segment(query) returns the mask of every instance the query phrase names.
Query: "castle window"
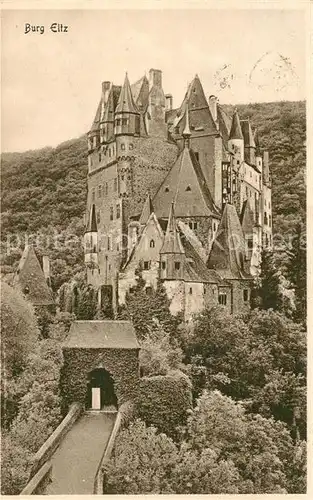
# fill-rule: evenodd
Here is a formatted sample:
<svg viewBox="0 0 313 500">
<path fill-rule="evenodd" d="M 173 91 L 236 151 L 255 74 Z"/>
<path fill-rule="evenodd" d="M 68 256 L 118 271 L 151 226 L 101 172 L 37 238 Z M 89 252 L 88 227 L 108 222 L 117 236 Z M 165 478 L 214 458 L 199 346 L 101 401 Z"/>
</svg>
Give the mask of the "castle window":
<svg viewBox="0 0 313 500">
<path fill-rule="evenodd" d="M 92 191 L 92 200 L 94 203 L 95 199 L 95 188 L 93 188 Z"/>
<path fill-rule="evenodd" d="M 169 188 L 167 185 L 165 188 L 165 192 L 169 192 Z"/>
<path fill-rule="evenodd" d="M 152 239 L 150 242 L 150 248 L 155 248 L 155 241 Z"/>
<path fill-rule="evenodd" d="M 101 162 L 101 153 L 99 153 L 99 162 Z"/>
<path fill-rule="evenodd" d="M 121 119 L 116 119 L 116 126 L 120 126 L 121 124 Z"/>
<path fill-rule="evenodd" d="M 264 224 L 267 225 L 268 221 L 267 217 L 267 213 L 265 211 L 264 214 Z"/>
<path fill-rule="evenodd" d="M 188 224 L 190 228 L 190 229 L 195 230 L 197 230 L 198 226 L 198 222 L 189 221 L 189 224 Z"/>
<path fill-rule="evenodd" d="M 110 238 L 108 235 L 107 244 L 107 250 L 110 251 L 111 244 L 110 239 Z"/>
<path fill-rule="evenodd" d="M 110 220 L 113 220 L 113 207 L 110 207 Z"/>
<path fill-rule="evenodd" d="M 111 153 L 111 148 L 109 148 L 108 152 L 109 150 L 109 157 L 111 157 L 112 151 Z"/>
<path fill-rule="evenodd" d="M 123 144 L 125 143 L 121 144 L 121 150 L 124 151 L 125 151 L 125 144 Z"/>
<path fill-rule="evenodd" d="M 108 195 L 108 184 L 106 181 L 105 186 L 105 194 Z"/>
<path fill-rule="evenodd" d="M 101 198 L 102 196 L 102 185 L 99 185 L 98 188 L 98 197 Z"/>
<path fill-rule="evenodd" d="M 186 187 L 186 191 L 191 191 L 191 187 L 189 185 Z"/>
<path fill-rule="evenodd" d="M 165 270 L 166 268 L 166 262 L 164 261 L 162 261 L 161 264 L 162 269 Z"/>
<path fill-rule="evenodd" d="M 133 150 L 133 145 L 131 142 L 129 145 L 129 150 Z"/>
<path fill-rule="evenodd" d="M 180 268 L 180 262 L 175 262 L 175 270 L 179 270 Z"/>
<path fill-rule="evenodd" d="M 226 293 L 220 293 L 218 299 L 219 304 L 220 304 L 225 306 L 227 303 L 227 297 Z"/>
<path fill-rule="evenodd" d="M 115 178 L 114 181 L 114 190 L 116 193 L 117 189 L 117 178 Z"/>
<path fill-rule="evenodd" d="M 251 238 L 250 237 L 247 241 L 248 248 L 251 249 L 253 248 L 253 239 Z"/>
<path fill-rule="evenodd" d="M 243 291 L 243 298 L 244 302 L 247 302 L 248 300 L 248 294 L 249 296 L 248 291 L 249 290 L 245 289 Z"/>
<path fill-rule="evenodd" d="M 143 269 L 145 270 L 149 270 L 150 268 L 150 261 L 144 261 L 143 264 Z"/>
<path fill-rule="evenodd" d="M 213 230 L 215 233 L 216 229 L 216 224 L 217 223 L 213 222 Z"/>
<path fill-rule="evenodd" d="M 194 153 L 197 160 L 199 163 L 199 154 L 200 153 L 196 152 Z"/>
<path fill-rule="evenodd" d="M 190 286 L 189 291 L 190 296 L 193 292 L 192 288 Z"/>
<path fill-rule="evenodd" d="M 97 223 L 100 223 L 100 211 L 97 211 Z"/>
<path fill-rule="evenodd" d="M 151 295 L 152 293 L 152 287 L 151 286 L 147 286 L 145 290 L 147 295 Z"/>
<path fill-rule="evenodd" d="M 203 293 L 205 296 L 206 292 L 206 288 L 203 289 Z"/>
<path fill-rule="evenodd" d="M 116 218 L 119 219 L 120 217 L 120 206 L 118 203 L 116 206 Z"/>
<path fill-rule="evenodd" d="M 240 163 L 240 160 L 237 160 L 237 165 L 241 164 Z"/>
<path fill-rule="evenodd" d="M 124 126 L 128 125 L 128 119 L 126 118 L 122 118 L 122 125 Z"/>
</svg>

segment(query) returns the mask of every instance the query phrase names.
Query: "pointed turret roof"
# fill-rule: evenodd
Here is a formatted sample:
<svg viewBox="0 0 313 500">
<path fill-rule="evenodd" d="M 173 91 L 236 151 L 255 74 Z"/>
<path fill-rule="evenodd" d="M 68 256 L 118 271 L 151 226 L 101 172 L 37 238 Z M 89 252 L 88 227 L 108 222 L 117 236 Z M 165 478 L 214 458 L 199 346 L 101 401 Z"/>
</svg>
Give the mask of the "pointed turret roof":
<svg viewBox="0 0 313 500">
<path fill-rule="evenodd" d="M 261 155 L 260 149 L 259 132 L 257 128 L 255 128 L 254 135 L 254 139 L 256 150 L 256 155 Z"/>
<path fill-rule="evenodd" d="M 244 146 L 247 147 L 256 147 L 253 135 L 251 126 L 250 121 L 249 119 L 245 120 L 240 120 L 240 124 L 244 141 Z"/>
<path fill-rule="evenodd" d="M 183 137 L 185 138 L 189 138 L 191 135 L 189 120 L 189 110 L 188 106 L 186 106 L 185 115 L 185 126 L 183 132 Z"/>
<path fill-rule="evenodd" d="M 100 125 L 100 121 L 102 106 L 102 99 L 101 99 L 98 105 L 97 109 L 96 114 L 91 127 L 90 132 L 93 132 L 98 130 Z"/>
<path fill-rule="evenodd" d="M 148 79 L 145 74 L 143 77 L 138 80 L 138 81 L 131 85 L 131 90 L 135 104 L 139 104 L 138 100 L 139 101 L 141 101 L 140 103 L 144 108 L 148 103 L 149 87 L 149 83 Z"/>
<path fill-rule="evenodd" d="M 153 211 L 154 211 L 152 202 L 150 194 L 148 193 L 147 197 L 144 204 L 139 220 L 139 223 L 143 225 L 145 225 Z"/>
<path fill-rule="evenodd" d="M 188 105 L 190 126 L 192 132 L 192 136 L 205 133 L 211 134 L 215 134 L 218 132 L 214 121 L 200 80 L 197 74 L 190 84 L 188 88 L 183 101 L 180 107 L 177 111 L 176 116 L 170 129 L 171 133 L 175 133 L 176 126 L 180 128 L 179 133 L 182 134 L 185 126 L 185 114 L 186 108 Z"/>
<path fill-rule="evenodd" d="M 214 202 L 206 182 L 200 165 L 192 150 L 187 147 L 185 147 L 178 157 L 172 168 L 162 183 L 153 200 L 153 204 L 155 212 L 158 218 L 167 218 L 172 201 L 175 200 L 175 212 L 177 217 L 211 216 L 213 215 L 219 217 L 219 211 Z"/>
<path fill-rule="evenodd" d="M 116 113 L 128 113 L 139 114 L 139 112 L 135 104 L 130 85 L 127 73 L 126 72 L 124 83 L 121 91 L 116 109 Z"/>
<path fill-rule="evenodd" d="M 96 212 L 95 208 L 95 204 L 92 204 L 90 212 L 88 221 L 85 232 L 97 232 Z"/>
<path fill-rule="evenodd" d="M 240 216 L 240 220 L 241 224 L 244 234 L 250 234 L 250 236 L 253 232 L 254 225 L 254 215 L 251 208 L 249 200 L 248 199 L 243 202 L 243 204 Z"/>
<path fill-rule="evenodd" d="M 32 245 L 26 245 L 13 281 L 13 285 L 19 288 L 23 293 L 27 294 L 27 297 L 34 306 L 45 306 L 54 305 L 54 301 L 52 293 L 48 286 L 43 272 L 36 254 Z"/>
<path fill-rule="evenodd" d="M 185 252 L 181 242 L 179 233 L 176 226 L 176 222 L 174 210 L 174 202 L 172 202 L 169 215 L 166 232 L 163 245 L 161 249 L 160 254 L 184 254 Z"/>
<path fill-rule="evenodd" d="M 215 269 L 222 278 L 229 279 L 234 279 L 249 278 L 250 276 L 245 273 L 243 266 L 244 266 L 245 244 L 243 231 L 240 222 L 235 206 L 230 204 L 226 204 L 223 213 L 221 221 L 214 240 L 207 264 L 208 268 Z"/>
<path fill-rule="evenodd" d="M 232 122 L 229 137 L 230 141 L 232 139 L 242 139 L 243 141 L 243 136 L 241 128 L 240 123 L 239 117 L 237 109 L 235 109 L 232 119 Z"/>
</svg>

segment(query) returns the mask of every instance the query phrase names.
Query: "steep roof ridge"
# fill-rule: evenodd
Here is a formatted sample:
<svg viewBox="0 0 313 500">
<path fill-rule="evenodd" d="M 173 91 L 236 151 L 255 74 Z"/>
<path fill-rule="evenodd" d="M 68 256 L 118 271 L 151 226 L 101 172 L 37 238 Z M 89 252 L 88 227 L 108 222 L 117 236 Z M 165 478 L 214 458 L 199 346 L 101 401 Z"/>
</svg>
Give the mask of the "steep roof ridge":
<svg viewBox="0 0 313 500">
<path fill-rule="evenodd" d="M 229 139 L 239 139 L 243 140 L 243 136 L 241 128 L 240 123 L 239 117 L 237 109 L 235 109 L 232 120 L 231 131 L 230 129 Z"/>
<path fill-rule="evenodd" d="M 172 202 L 169 215 L 167 227 L 163 245 L 160 251 L 160 254 L 172 253 L 177 254 L 184 254 L 185 251 L 182 245 L 179 233 L 176 226 L 176 222 L 174 208 L 174 202 Z"/>
<path fill-rule="evenodd" d="M 127 73 L 126 73 L 124 82 L 115 111 L 117 113 L 126 113 L 139 114 L 139 111 L 134 101 Z"/>
<path fill-rule="evenodd" d="M 139 223 L 142 224 L 146 224 L 152 212 L 154 211 L 152 202 L 151 198 L 150 193 L 148 193 L 144 204 L 142 210 L 139 220 Z"/>
</svg>

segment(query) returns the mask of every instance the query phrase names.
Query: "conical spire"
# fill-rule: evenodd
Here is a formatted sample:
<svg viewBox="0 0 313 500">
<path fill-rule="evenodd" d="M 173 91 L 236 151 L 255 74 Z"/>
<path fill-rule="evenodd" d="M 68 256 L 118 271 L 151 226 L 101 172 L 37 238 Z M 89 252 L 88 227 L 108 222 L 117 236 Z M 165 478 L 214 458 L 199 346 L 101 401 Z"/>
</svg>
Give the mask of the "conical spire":
<svg viewBox="0 0 313 500">
<path fill-rule="evenodd" d="M 183 132 L 184 143 L 184 147 L 190 148 L 190 138 L 191 134 L 189 122 L 189 112 L 188 103 L 186 103 L 185 118 L 185 126 Z"/>
<path fill-rule="evenodd" d="M 139 222 L 140 224 L 145 225 L 147 222 L 150 216 L 153 211 L 153 207 L 151 198 L 149 192 L 148 194 L 144 204 L 140 217 Z"/>
<path fill-rule="evenodd" d="M 244 146 L 247 147 L 251 147 L 255 148 L 256 147 L 254 138 L 252 132 L 251 124 L 249 119 L 245 120 L 241 120 L 240 123 L 242 133 L 244 140 Z"/>
<path fill-rule="evenodd" d="M 256 155 L 259 156 L 260 156 L 261 152 L 260 154 L 260 149 L 259 132 L 257 128 L 256 127 L 254 134 L 254 141 L 256 149 Z"/>
<path fill-rule="evenodd" d="M 184 254 L 185 252 L 182 245 L 179 234 L 176 227 L 176 222 L 174 210 L 174 202 L 172 202 L 169 215 L 167 227 L 164 242 L 160 252 L 162 254 Z"/>
<path fill-rule="evenodd" d="M 131 89 L 127 73 L 126 73 L 124 82 L 119 99 L 116 109 L 116 113 L 128 113 L 139 114 L 139 112 L 135 104 L 131 90 Z"/>
<path fill-rule="evenodd" d="M 239 139 L 243 140 L 243 136 L 241 128 L 240 123 L 239 117 L 237 109 L 235 109 L 232 120 L 232 123 L 230 132 L 229 136 L 229 140 L 234 139 Z"/>
</svg>

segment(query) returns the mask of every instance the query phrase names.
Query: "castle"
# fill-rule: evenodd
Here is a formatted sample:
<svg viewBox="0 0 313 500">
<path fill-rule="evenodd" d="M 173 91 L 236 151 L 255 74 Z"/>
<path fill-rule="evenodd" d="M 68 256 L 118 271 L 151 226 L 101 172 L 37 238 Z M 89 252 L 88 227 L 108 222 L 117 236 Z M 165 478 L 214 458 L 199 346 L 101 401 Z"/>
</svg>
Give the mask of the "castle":
<svg viewBox="0 0 313 500">
<path fill-rule="evenodd" d="M 121 87 L 105 80 L 102 84 L 101 97 L 88 138 L 88 191 L 86 215 L 85 256 L 88 283 L 98 289 L 99 305 L 109 298 L 115 311 L 125 300 L 126 292 L 131 292 L 136 283 L 136 271 L 140 268 L 145 281 L 147 294 L 161 279 L 170 298 L 172 314 L 182 312 L 186 321 L 209 304 L 223 304 L 232 313 L 241 313 L 249 308 L 251 284 L 259 269 L 262 248 L 272 248 L 271 182 L 268 151 L 261 152 L 256 131 L 253 133 L 249 120 L 241 120 L 236 109 L 230 118 L 214 96 L 206 97 L 200 80 L 197 74 L 190 84 L 180 107 L 173 110 L 173 97 L 163 92 L 161 70 L 150 69 L 149 79 L 145 76 L 131 86 L 127 75 Z"/>
</svg>

